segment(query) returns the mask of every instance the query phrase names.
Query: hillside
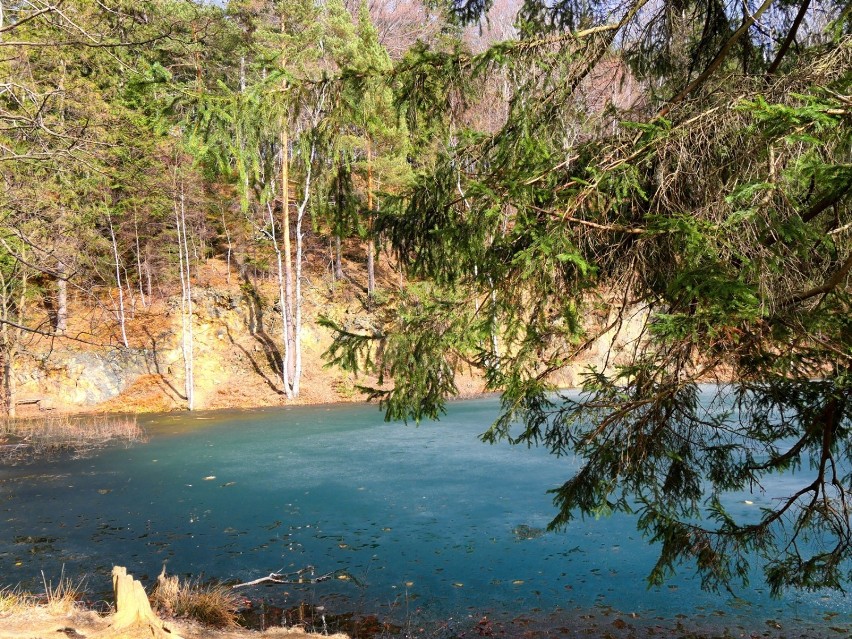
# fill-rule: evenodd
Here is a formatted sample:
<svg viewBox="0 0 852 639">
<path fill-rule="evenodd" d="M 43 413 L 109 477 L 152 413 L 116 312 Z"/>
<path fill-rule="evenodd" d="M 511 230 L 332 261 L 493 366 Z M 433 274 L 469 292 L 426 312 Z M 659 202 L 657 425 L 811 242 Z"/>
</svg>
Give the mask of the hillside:
<svg viewBox="0 0 852 639">
<path fill-rule="evenodd" d="M 355 386 L 372 381 L 326 365 L 322 357 L 333 336 L 316 321 L 322 314 L 355 329 L 370 325 L 370 314 L 364 307 L 363 266 L 354 259 L 343 262 L 348 279 L 336 282 L 315 251 L 306 262 L 304 279 L 303 378 L 299 398 L 287 401 L 282 391 L 279 374 L 281 321 L 277 311 L 277 284 L 272 276 L 250 277 L 247 284 L 232 267 L 229 277 L 226 261 L 213 257 L 199 265 L 193 281 L 193 316 L 196 410 L 356 401 L 364 398 Z M 179 306 L 180 294 L 164 295 L 144 308 L 139 300 L 131 300 L 126 328 L 130 349 L 122 348 L 119 327 L 107 293 L 101 306 L 92 305 L 89 296 L 80 295 L 70 303 L 69 326 L 64 336 L 33 335 L 15 365 L 17 414 L 22 417 L 46 411 L 69 412 L 142 412 L 183 410 L 186 406 Z M 380 287 L 391 290 L 400 283 L 399 276 L 384 257 L 378 263 L 377 275 Z M 468 371 L 459 371 L 458 382 L 463 395 L 480 393 L 483 385 Z"/>
</svg>

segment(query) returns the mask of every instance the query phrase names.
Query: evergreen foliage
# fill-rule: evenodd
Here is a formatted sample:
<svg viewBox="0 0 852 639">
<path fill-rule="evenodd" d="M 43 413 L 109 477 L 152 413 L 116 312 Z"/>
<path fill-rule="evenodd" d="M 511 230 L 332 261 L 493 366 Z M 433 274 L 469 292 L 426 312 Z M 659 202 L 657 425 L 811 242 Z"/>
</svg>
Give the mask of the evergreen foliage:
<svg viewBox="0 0 852 639">
<path fill-rule="evenodd" d="M 354 16 L 340 0 L 321 2 L 235 0 L 226 6 L 162 0 L 104 5 L 87 1 L 0 3 L 0 347 L 6 408 L 12 410 L 13 363 L 29 335 L 64 336 L 57 306 L 67 284 L 115 313 L 120 295 L 174 294 L 179 280 L 175 211 L 186 209 L 194 256 L 235 247 L 245 288 L 256 297 L 245 266 L 279 267 L 284 350 L 281 374 L 289 397 L 297 392 L 299 309 L 301 242 L 310 231 L 326 240 L 364 240 L 370 265 L 384 241 L 410 277 L 400 291 L 367 292 L 373 325 L 367 332 L 325 320 L 338 333 L 329 361 L 377 376 L 369 396 L 381 401 L 390 419 L 438 418 L 462 365 L 480 369 L 490 391 L 501 392 L 501 414 L 483 438 L 544 447 L 583 459 L 582 469 L 555 491 L 555 528 L 570 526 L 573 517 L 635 511 L 643 534 L 662 545 L 650 581 L 658 584 L 684 561 L 696 566 L 709 588 L 745 581 L 756 559 L 773 589 L 843 587 L 849 580 L 852 397 L 850 279 L 852 272 L 852 134 L 852 12 L 838 0 L 766 0 L 762 3 L 525 1 L 512 38 L 477 54 L 466 48 L 461 25 L 483 18 L 491 4 L 479 0 L 430 3 L 433 19 L 450 18 L 432 44 L 418 43 L 394 64 L 364 3 Z M 793 469 L 801 484 L 750 521 L 739 521 L 725 508 L 731 493 L 759 489 L 764 477 Z M 594 347 L 606 355 L 583 373 L 581 396 L 559 391 L 560 375 Z"/>
<path fill-rule="evenodd" d="M 508 116 L 496 133 L 436 126 L 436 113 L 408 116 L 415 139 L 419 123 L 445 135 L 430 164 L 423 164 L 411 189 L 381 219 L 381 228 L 412 275 L 433 282 L 416 305 L 424 313 L 412 321 L 410 300 L 403 300 L 369 336 L 343 332 L 330 354 L 340 365 L 376 372 L 384 385 L 373 390 L 390 418 L 422 419 L 440 414 L 448 387 L 444 370 L 460 360 L 480 366 L 491 390 L 501 392 L 502 413 L 483 438 L 546 447 L 556 455 L 579 455 L 583 466 L 553 493 L 558 512 L 550 527 L 567 528 L 574 517 L 635 511 L 640 531 L 662 548 L 649 582 L 660 583 L 682 563 L 695 565 L 708 589 L 748 582 L 750 564 L 762 564 L 771 589 L 840 587 L 849 580 L 852 407 L 850 305 L 852 258 L 850 191 L 850 105 L 852 54 L 848 15 L 829 2 L 819 8 L 836 20 L 823 30 L 790 19 L 802 6 L 764 4 L 745 16 L 739 7 L 703 3 L 647 5 L 641 1 L 623 5 L 525 4 L 519 40 L 497 45 L 482 55 L 415 50 L 401 68 L 404 99 L 411 110 L 439 105 L 417 97 L 450 95 L 479 70 L 508 69 L 513 80 Z M 629 115 L 587 103 L 599 68 L 630 68 L 645 83 L 642 99 Z M 732 494 L 760 489 L 765 476 L 797 468 L 799 485 L 751 521 L 737 520 L 725 507 Z M 625 346 L 585 372 L 579 397 L 559 391 L 557 374 L 595 344 L 612 344 L 626 332 Z M 753 21 L 767 15 L 784 36 L 767 44 Z M 798 37 L 816 44 L 793 51 L 782 43 Z M 481 5 L 465 3 L 461 14 L 476 15 Z M 445 105 L 443 117 L 459 122 Z"/>
</svg>

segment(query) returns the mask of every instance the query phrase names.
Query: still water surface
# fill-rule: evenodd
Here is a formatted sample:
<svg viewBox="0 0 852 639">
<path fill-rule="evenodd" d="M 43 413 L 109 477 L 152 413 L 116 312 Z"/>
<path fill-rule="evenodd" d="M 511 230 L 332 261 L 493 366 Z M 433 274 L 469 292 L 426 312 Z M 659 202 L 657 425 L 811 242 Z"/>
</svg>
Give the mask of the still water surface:
<svg viewBox="0 0 852 639">
<path fill-rule="evenodd" d="M 455 402 L 441 422 L 411 426 L 384 423 L 374 406 L 337 406 L 143 417 L 151 441 L 128 448 L 111 448 L 86 459 L 60 459 L 0 470 L 0 585 L 38 586 L 43 569 L 47 576 L 88 574 L 89 590 L 107 592 L 112 564 L 123 565 L 150 584 L 165 563 L 169 573 L 242 581 L 314 565 L 317 574 L 334 573 L 337 578 L 313 585 L 258 588 L 245 594 L 284 606 L 308 601 L 337 612 L 374 613 L 397 622 L 475 630 L 483 615 L 497 621 L 521 618 L 567 631 L 605 626 L 607 632 L 635 628 L 649 633 L 679 626 L 689 631 L 767 636 L 834 636 L 852 629 L 852 599 L 833 593 L 799 593 L 773 601 L 759 580 L 732 595 L 702 592 L 688 566 L 666 587 L 648 589 L 644 580 L 656 556 L 635 530 L 632 518 L 624 516 L 574 522 L 565 533 L 543 532 L 555 511 L 546 490 L 564 482 L 576 467 L 576 459 L 556 459 L 542 450 L 480 443 L 477 437 L 497 415 L 496 399 Z M 766 494 L 750 496 L 734 507 L 744 516 L 773 497 L 771 486 Z"/>
</svg>

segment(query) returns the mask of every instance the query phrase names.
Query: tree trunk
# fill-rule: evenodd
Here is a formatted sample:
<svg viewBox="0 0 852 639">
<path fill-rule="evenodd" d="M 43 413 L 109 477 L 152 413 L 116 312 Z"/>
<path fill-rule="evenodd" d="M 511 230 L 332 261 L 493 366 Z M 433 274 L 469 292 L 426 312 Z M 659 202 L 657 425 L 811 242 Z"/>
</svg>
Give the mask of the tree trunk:
<svg viewBox="0 0 852 639">
<path fill-rule="evenodd" d="M 295 355 L 292 381 L 294 397 L 298 397 L 299 393 L 302 368 L 301 337 L 302 327 L 302 305 L 301 278 L 303 258 L 303 239 L 302 226 L 309 201 L 312 178 L 312 166 L 315 150 L 312 144 L 306 168 L 304 183 L 304 197 L 297 210 L 297 215 L 295 232 L 296 242 L 295 306 L 294 339 L 293 348 Z"/>
<path fill-rule="evenodd" d="M 373 207 L 373 174 L 371 142 L 368 139 L 366 152 L 367 162 L 367 224 L 368 228 L 367 251 L 367 275 L 368 279 L 367 288 L 367 293 L 368 307 L 372 306 L 374 300 L 375 290 L 375 247 L 374 230 Z"/>
<path fill-rule="evenodd" d="M 137 265 L 137 273 L 140 296 L 143 308 L 147 308 L 147 304 L 145 294 L 143 287 L 143 273 L 139 237 L 137 218 L 134 212 L 134 225 Z"/>
<path fill-rule="evenodd" d="M 152 297 L 152 292 L 153 288 L 152 281 L 152 275 L 150 261 L 147 254 L 147 249 L 146 251 L 145 272 L 146 290 L 149 301 Z"/>
<path fill-rule="evenodd" d="M 182 291 L 181 304 L 182 328 L 182 347 L 185 367 L 185 393 L 188 411 L 194 410 L 194 369 L 192 321 L 192 307 L 189 252 L 186 237 L 185 212 L 185 196 L 183 190 L 183 184 L 181 184 L 179 198 L 179 207 L 175 207 L 178 236 L 179 261 Z"/>
<path fill-rule="evenodd" d="M 6 347 L 3 353 L 3 398 L 6 410 L 6 413 L 9 418 L 16 418 L 16 413 L 15 396 L 16 392 L 13 365 L 15 354 L 15 349 Z"/>
<path fill-rule="evenodd" d="M 116 285 L 118 290 L 119 300 L 118 316 L 121 330 L 122 341 L 125 348 L 129 348 L 129 345 L 126 333 L 126 328 L 124 304 L 124 295 L 120 272 L 121 268 L 116 239 L 113 226 L 109 212 L 107 210 L 107 216 L 112 243 L 115 265 Z"/>
<path fill-rule="evenodd" d="M 274 217 L 271 203 L 267 202 L 267 211 L 269 219 L 273 249 L 276 255 L 277 275 L 280 314 L 282 322 L 282 345 L 286 348 L 289 326 L 286 311 L 286 286 L 282 252 L 280 247 L 275 229 Z M 291 389 L 289 372 L 285 359 L 282 358 L 281 369 L 280 374 L 284 391 L 288 399 L 292 398 L 292 389 Z"/>
<path fill-rule="evenodd" d="M 222 215 L 223 228 L 226 236 L 227 242 L 226 267 L 226 271 L 227 283 L 230 287 L 231 279 L 231 267 L 232 245 L 231 237 L 229 232 L 225 218 L 224 211 Z"/>
<path fill-rule="evenodd" d="M 119 566 L 114 566 L 112 576 L 116 611 L 109 631 L 123 630 L 136 627 L 148 629 L 143 633 L 157 639 L 182 639 L 173 630 L 167 627 L 154 613 L 142 584 L 127 573 L 126 568 Z M 138 631 L 126 633 L 135 636 Z"/>
<path fill-rule="evenodd" d="M 335 235 L 334 260 L 334 280 L 343 280 L 344 276 L 342 265 L 342 241 L 340 235 Z"/>
<path fill-rule="evenodd" d="M 280 136 L 281 152 L 281 187 L 282 215 L 281 230 L 283 245 L 284 279 L 284 297 L 282 309 L 284 353 L 282 367 L 282 377 L 288 399 L 293 399 L 292 377 L 295 371 L 295 358 L 293 350 L 294 338 L 293 295 L 293 267 L 290 231 L 289 196 L 289 136 L 286 126 L 286 122 L 282 122 L 282 131 Z"/>
<path fill-rule="evenodd" d="M 8 280 L 0 270 L 0 319 L 5 320 L 0 323 L 0 350 L 2 350 L 2 370 L 0 376 L 2 383 L 2 400 L 7 416 L 13 419 L 16 415 L 16 387 L 14 373 L 14 365 L 19 345 L 21 329 L 10 325 L 9 321 L 16 321 L 22 325 L 24 321 L 28 279 L 26 271 L 12 273 L 12 279 Z M 21 289 L 15 293 L 12 285 L 17 281 Z"/>
<path fill-rule="evenodd" d="M 59 274 L 57 281 L 57 306 L 55 331 L 59 334 L 64 334 L 67 329 L 68 310 L 67 303 L 67 276 L 66 265 L 61 261 L 59 261 L 57 270 Z"/>
<path fill-rule="evenodd" d="M 497 294 L 491 277 L 489 275 L 490 297 L 491 309 L 489 327 L 491 346 L 491 364 L 494 368 L 499 370 L 499 361 L 500 355 L 498 337 Z"/>
</svg>

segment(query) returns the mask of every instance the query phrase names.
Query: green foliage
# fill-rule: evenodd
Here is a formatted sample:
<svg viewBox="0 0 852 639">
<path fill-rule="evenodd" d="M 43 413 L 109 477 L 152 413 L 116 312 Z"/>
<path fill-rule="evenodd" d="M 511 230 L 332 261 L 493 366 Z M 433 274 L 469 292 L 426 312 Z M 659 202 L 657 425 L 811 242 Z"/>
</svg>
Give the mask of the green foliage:
<svg viewBox="0 0 852 639">
<path fill-rule="evenodd" d="M 658 585 L 686 562 L 697 568 L 707 589 L 748 582 L 753 564 L 762 563 L 771 590 L 843 586 L 851 554 L 849 499 L 852 414 L 850 304 L 850 88 L 851 41 L 843 37 L 786 56 L 783 77 L 765 78 L 751 30 L 735 35 L 744 17 L 691 3 L 650 15 L 625 13 L 622 21 L 570 3 L 543 6 L 527 3 L 520 38 L 473 57 L 458 49 L 415 49 L 397 67 L 399 96 L 413 140 L 430 139 L 428 161 L 419 163 L 415 181 L 383 211 L 378 225 L 411 275 L 433 283 L 418 296 L 416 316 L 407 297 L 384 309 L 372 335 L 344 333 L 330 352 L 353 370 L 362 361 L 378 374 L 387 417 L 416 420 L 440 414 L 445 366 L 455 359 L 479 366 L 490 390 L 501 391 L 501 413 L 483 439 L 544 446 L 556 455 L 577 455 L 582 468 L 554 492 L 554 528 L 569 527 L 574 517 L 636 512 L 639 530 L 662 549 L 648 582 Z M 644 101 L 621 125 L 590 105 L 582 109 L 592 68 L 609 50 L 611 68 L 624 69 L 624 60 L 650 79 Z M 506 120 L 489 131 L 466 127 L 451 93 L 498 72 L 511 79 Z M 736 517 L 725 506 L 732 494 L 758 490 L 765 478 L 794 469 L 809 469 L 799 486 L 749 520 Z M 588 365 L 580 396 L 558 392 L 559 373 L 594 346 L 603 353 Z M 613 33 L 643 33 L 637 47 Z M 671 102 L 657 101 L 684 88 L 689 90 Z M 704 34 L 686 26 L 699 17 Z M 694 88 L 687 84 L 707 68 Z"/>
<path fill-rule="evenodd" d="M 135 286 L 144 260 L 167 287 L 173 280 L 170 220 L 180 196 L 189 199 L 194 235 L 203 240 L 231 227 L 244 247 L 282 238 L 280 207 L 294 184 L 305 184 L 298 201 L 311 203 L 314 232 L 387 241 L 413 282 L 398 294 L 377 295 L 370 329 L 324 321 L 337 335 L 329 361 L 375 380 L 364 385 L 392 419 L 438 418 L 462 365 L 479 369 L 489 390 L 502 392 L 501 414 L 483 438 L 537 446 L 582 459 L 581 470 L 554 491 L 557 529 L 580 517 L 636 512 L 639 529 L 662 549 L 649 581 L 658 584 L 686 561 L 696 565 L 708 588 L 746 580 L 757 557 L 772 589 L 840 587 L 849 580 L 852 384 L 850 91 L 852 87 L 849 8 L 831 0 L 817 3 L 830 22 L 822 34 L 795 21 L 796 3 L 782 3 L 765 12 L 714 3 L 604 4 L 526 1 L 517 21 L 518 36 L 474 55 L 459 41 L 457 24 L 481 17 L 488 2 L 440 3 L 458 20 L 429 46 L 421 42 L 393 63 L 363 3 L 355 20 L 341 1 L 208 4 L 155 0 L 104 7 L 85 0 L 67 0 L 61 9 L 35 3 L 5 9 L 0 61 L 0 155 L 4 186 L 0 200 L 0 287 L 4 349 L 15 348 L 10 322 L 33 322 L 24 308 L 67 274 L 81 290 L 114 285 L 114 251 Z M 753 490 L 774 473 L 807 469 L 800 487 L 750 520 L 740 520 L 723 506 L 732 492 Z M 580 397 L 560 394 L 561 374 L 591 352 Z M 787 29 L 774 44 L 750 23 L 755 17 Z M 235 203 L 217 208 L 215 229 L 205 191 Z M 267 266 L 269 253 L 246 251 L 243 262 Z M 283 161 L 291 178 L 282 188 Z"/>
<path fill-rule="evenodd" d="M 327 353 L 328 362 L 354 373 L 364 373 L 376 376 L 377 386 L 357 386 L 371 398 L 379 400 L 388 420 L 407 420 L 411 415 L 410 406 L 413 401 L 421 408 L 418 414 L 413 416 L 415 422 L 423 418 L 436 419 L 444 412 L 444 397 L 457 393 L 455 374 L 461 354 L 473 354 L 477 349 L 477 341 L 464 330 L 474 319 L 469 315 L 459 315 L 456 304 L 458 299 L 445 299 L 435 295 L 429 287 L 411 286 L 401 297 L 393 313 L 385 319 L 394 328 L 385 332 L 375 329 L 370 333 L 354 332 L 324 317 L 321 321 L 322 325 L 335 331 L 338 337 Z M 405 380 L 390 389 L 381 388 L 386 379 Z"/>
</svg>

